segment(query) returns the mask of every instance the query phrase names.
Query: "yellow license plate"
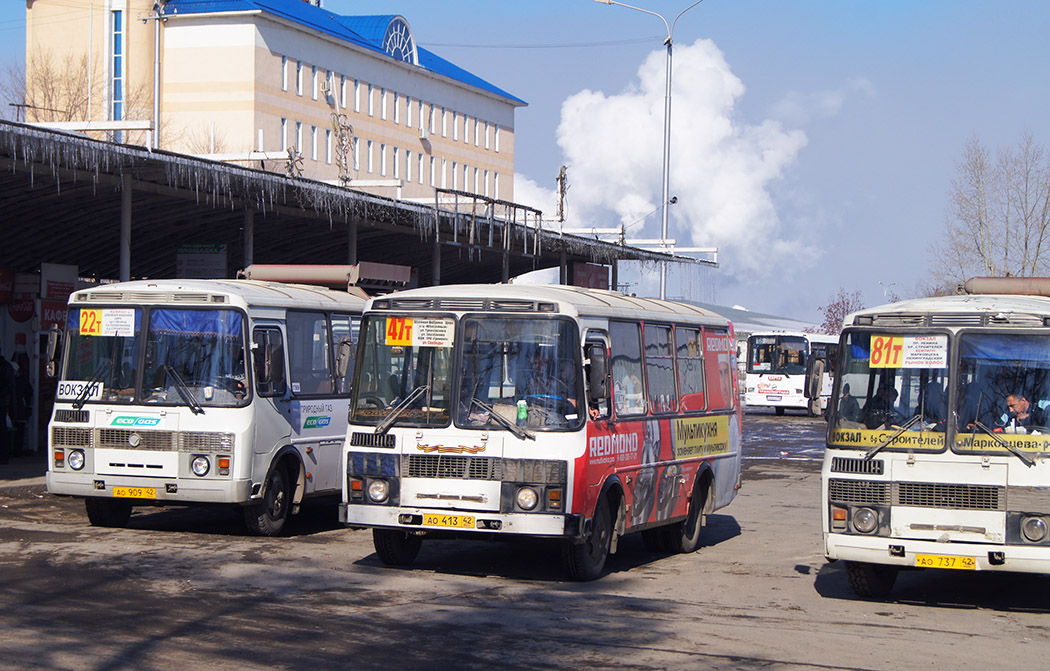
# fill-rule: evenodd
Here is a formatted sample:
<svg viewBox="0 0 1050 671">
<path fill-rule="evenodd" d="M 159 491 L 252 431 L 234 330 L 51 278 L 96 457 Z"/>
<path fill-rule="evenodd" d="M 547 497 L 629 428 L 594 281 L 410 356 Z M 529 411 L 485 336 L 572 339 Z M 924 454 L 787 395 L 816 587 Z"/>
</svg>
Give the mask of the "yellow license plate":
<svg viewBox="0 0 1050 671">
<path fill-rule="evenodd" d="M 132 487 L 126 487 L 114 486 L 113 491 L 114 497 L 141 499 L 156 499 L 156 488 Z"/>
<path fill-rule="evenodd" d="M 439 514 L 424 514 L 423 519 L 423 525 L 428 526 L 465 529 L 475 529 L 475 517 L 471 516 Z"/>
<path fill-rule="evenodd" d="M 962 557 L 938 555 L 916 554 L 916 567 L 972 570 L 976 570 L 976 559 L 973 557 Z"/>
</svg>

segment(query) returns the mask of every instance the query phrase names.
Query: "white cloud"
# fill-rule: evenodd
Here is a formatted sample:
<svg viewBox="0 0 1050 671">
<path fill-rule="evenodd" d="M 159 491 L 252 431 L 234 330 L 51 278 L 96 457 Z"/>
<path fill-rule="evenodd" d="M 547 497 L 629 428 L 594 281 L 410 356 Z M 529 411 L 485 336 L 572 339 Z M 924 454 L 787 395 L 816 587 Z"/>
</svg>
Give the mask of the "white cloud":
<svg viewBox="0 0 1050 671">
<path fill-rule="evenodd" d="M 674 50 L 670 195 L 679 199 L 669 212 L 669 235 L 681 246 L 718 246 L 721 272 L 753 280 L 767 274 L 779 256 L 796 256 L 810 244 L 784 238 L 769 190 L 770 182 L 779 179 L 807 142 L 803 132 L 785 129 L 780 121 L 768 120 L 752 126 L 734 117 L 734 106 L 745 91 L 744 83 L 734 75 L 717 46 L 707 39 Z M 659 238 L 662 177 L 666 51 L 660 50 L 650 54 L 638 69 L 636 82 L 615 96 L 585 89 L 563 101 L 558 139 L 569 172 L 568 215 L 570 227 L 628 225 L 627 238 Z M 515 201 L 539 203 L 541 186 L 516 179 Z"/>
<path fill-rule="evenodd" d="M 850 79 L 842 86 L 837 89 L 810 93 L 790 92 L 773 106 L 771 112 L 774 117 L 786 123 L 801 125 L 815 120 L 831 118 L 837 115 L 850 97 L 859 96 L 869 98 L 875 95 L 875 88 L 868 79 L 858 77 Z"/>
</svg>

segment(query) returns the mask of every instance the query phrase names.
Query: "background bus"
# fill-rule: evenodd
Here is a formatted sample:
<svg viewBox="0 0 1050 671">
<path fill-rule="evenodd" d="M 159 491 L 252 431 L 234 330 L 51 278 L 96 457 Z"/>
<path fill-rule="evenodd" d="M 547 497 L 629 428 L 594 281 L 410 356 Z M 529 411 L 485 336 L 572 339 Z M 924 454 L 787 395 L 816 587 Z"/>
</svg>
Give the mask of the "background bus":
<svg viewBox="0 0 1050 671">
<path fill-rule="evenodd" d="M 890 591 L 900 568 L 934 568 L 1048 573 L 1050 568 L 1050 429 L 1046 425 L 1050 388 L 1050 298 L 1007 293 L 1013 291 L 1040 291 L 1050 296 L 1050 280 L 1005 280 L 970 281 L 969 289 L 993 294 L 917 299 L 863 311 L 847 316 L 822 475 L 823 531 L 827 558 L 844 560 L 850 585 L 859 596 L 882 596 Z"/>
<path fill-rule="evenodd" d="M 49 465 L 46 479 L 49 493 L 84 497 L 91 524 L 124 527 L 135 505 L 221 503 L 241 505 L 249 531 L 276 536 L 305 497 L 340 492 L 339 463 L 349 401 L 349 385 L 336 374 L 338 352 L 349 358 L 364 302 L 363 296 L 316 287 L 243 280 L 151 280 L 106 285 L 72 293 L 59 363 L 60 379 L 49 430 Z"/>
<path fill-rule="evenodd" d="M 730 503 L 739 485 L 741 451 L 732 326 L 722 317 L 693 306 L 565 286 L 466 285 L 411 290 L 372 300 L 363 319 L 348 438 L 342 519 L 352 527 L 372 527 L 377 555 L 387 564 L 412 563 L 424 538 L 453 532 L 468 536 L 517 535 L 563 539 L 563 561 L 572 578 L 598 578 L 621 535 L 639 530 L 649 548 L 692 553 L 698 546 L 705 515 Z"/>
<path fill-rule="evenodd" d="M 796 332 L 753 333 L 747 340 L 746 376 L 745 381 L 745 405 L 755 407 L 773 407 L 777 415 L 783 415 L 786 409 L 803 409 L 811 416 L 816 416 L 826 409 L 832 386 L 831 379 L 832 363 L 838 352 L 838 338 L 826 335 Z M 807 369 L 814 360 L 824 362 L 824 373 L 822 377 L 819 397 L 807 398 L 804 392 Z"/>
</svg>

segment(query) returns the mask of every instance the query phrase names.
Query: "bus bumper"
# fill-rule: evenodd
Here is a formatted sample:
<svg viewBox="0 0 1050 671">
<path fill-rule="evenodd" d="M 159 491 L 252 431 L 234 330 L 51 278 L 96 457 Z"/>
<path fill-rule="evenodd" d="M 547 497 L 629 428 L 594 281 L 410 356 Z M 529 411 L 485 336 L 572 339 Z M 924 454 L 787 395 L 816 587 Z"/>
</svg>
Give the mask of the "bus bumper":
<svg viewBox="0 0 1050 671">
<path fill-rule="evenodd" d="M 153 492 L 153 497 L 123 499 L 138 505 L 164 504 L 185 505 L 197 503 L 244 503 L 250 500 L 252 482 L 246 479 L 240 480 L 224 479 L 152 478 L 66 474 L 49 470 L 46 474 L 47 491 L 52 494 L 85 497 L 108 498 L 114 497 L 114 487 L 129 487 Z"/>
<path fill-rule="evenodd" d="M 1036 573 L 1050 573 L 1050 545 L 1010 545 L 987 543 L 940 543 L 935 541 L 849 535 L 825 533 L 826 558 L 830 560 L 840 560 L 907 567 L 954 568 L 943 564 L 967 565 L 963 561 L 945 562 L 938 558 L 951 558 L 956 560 L 973 559 L 973 570 Z"/>
<path fill-rule="evenodd" d="M 575 515 L 565 515 L 437 510 L 416 508 L 377 506 L 341 503 L 339 507 L 339 521 L 348 526 L 363 528 L 371 527 L 396 528 L 408 531 L 450 531 L 523 535 L 547 537 L 576 537 L 582 535 L 583 528 L 582 517 Z M 473 528 L 432 526 L 423 526 L 422 521 L 424 514 L 435 514 L 441 516 L 469 516 L 474 518 L 475 524 Z M 410 519 L 409 523 L 402 522 Z"/>
</svg>

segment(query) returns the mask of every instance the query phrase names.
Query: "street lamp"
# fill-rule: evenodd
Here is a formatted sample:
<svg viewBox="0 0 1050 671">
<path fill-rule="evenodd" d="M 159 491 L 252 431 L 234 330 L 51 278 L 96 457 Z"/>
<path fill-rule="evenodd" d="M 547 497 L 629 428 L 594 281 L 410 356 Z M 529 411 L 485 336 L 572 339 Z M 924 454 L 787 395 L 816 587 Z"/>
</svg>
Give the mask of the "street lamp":
<svg viewBox="0 0 1050 671">
<path fill-rule="evenodd" d="M 702 2 L 702 0 L 697 0 L 680 12 L 670 24 L 661 14 L 645 9 L 612 0 L 594 0 L 602 4 L 619 6 L 659 17 L 663 22 L 667 31 L 667 36 L 664 43 L 667 49 L 666 70 L 665 105 L 663 159 L 662 192 L 662 229 L 661 240 L 666 241 L 668 237 L 669 172 L 670 162 L 670 135 L 671 89 L 673 31 L 678 19 L 686 12 Z M 666 299 L 666 263 L 663 263 L 661 272 L 660 299 Z M 665 252 L 667 249 L 666 242 L 664 242 Z"/>
</svg>

